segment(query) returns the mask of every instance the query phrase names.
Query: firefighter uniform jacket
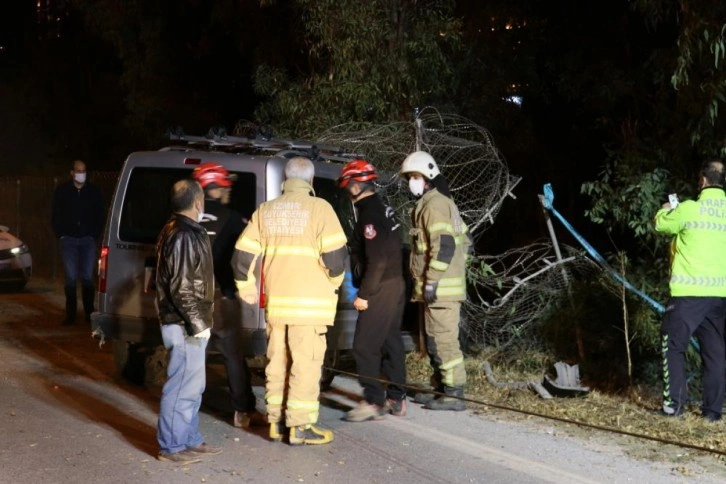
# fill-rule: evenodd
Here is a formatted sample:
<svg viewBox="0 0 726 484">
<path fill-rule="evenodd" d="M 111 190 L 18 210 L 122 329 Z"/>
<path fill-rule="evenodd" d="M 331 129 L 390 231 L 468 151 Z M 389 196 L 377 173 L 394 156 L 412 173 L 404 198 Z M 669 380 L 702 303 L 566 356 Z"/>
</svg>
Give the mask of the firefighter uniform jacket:
<svg viewBox="0 0 726 484">
<path fill-rule="evenodd" d="M 414 282 L 412 300 L 422 302 L 424 284 L 437 284 L 436 296 L 439 301 L 462 301 L 466 299 L 466 283 L 465 264 L 471 242 L 467 227 L 461 218 L 458 209 L 452 200 L 442 194 L 436 189 L 431 189 L 420 198 L 412 213 L 410 272 Z"/>
<path fill-rule="evenodd" d="M 670 290 L 671 296 L 726 297 L 726 237 L 726 195 L 721 187 L 706 187 L 701 192 L 697 200 L 688 200 L 681 203 L 674 209 L 662 208 L 656 213 L 654 230 L 675 236 L 671 245 Z"/>
<path fill-rule="evenodd" d="M 261 204 L 236 243 L 232 264 L 240 296 L 257 292 L 257 282 L 255 278 L 255 265 L 262 259 L 263 286 L 266 297 L 267 322 L 292 325 L 333 325 L 338 299 L 337 291 L 343 280 L 347 251 L 345 247 L 346 237 L 332 206 L 326 201 L 316 197 L 310 184 L 302 179 L 286 180 L 283 186 L 283 195 L 271 201 Z"/>
</svg>

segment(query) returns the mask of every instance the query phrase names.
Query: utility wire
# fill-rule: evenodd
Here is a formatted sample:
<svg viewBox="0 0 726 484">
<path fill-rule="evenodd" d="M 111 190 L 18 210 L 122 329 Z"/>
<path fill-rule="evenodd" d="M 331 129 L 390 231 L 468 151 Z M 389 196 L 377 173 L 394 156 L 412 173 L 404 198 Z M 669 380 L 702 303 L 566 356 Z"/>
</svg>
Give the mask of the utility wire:
<svg viewBox="0 0 726 484">
<path fill-rule="evenodd" d="M 726 456 L 726 450 L 719 450 L 706 447 L 633 432 L 623 430 L 610 427 L 573 420 L 563 417 L 554 416 L 531 411 L 464 397 L 457 397 L 449 395 L 429 389 L 424 389 L 419 386 L 405 384 L 400 386 L 407 390 L 413 390 L 424 393 L 430 393 L 439 396 L 450 398 L 455 398 L 470 403 L 490 407 L 498 409 L 560 422 L 601 431 L 652 441 L 705 452 L 722 456 Z M 361 378 L 358 374 L 324 366 L 323 368 L 338 374 L 356 378 Z M 390 381 L 379 378 L 366 377 L 366 379 L 388 384 L 393 384 Z"/>
</svg>

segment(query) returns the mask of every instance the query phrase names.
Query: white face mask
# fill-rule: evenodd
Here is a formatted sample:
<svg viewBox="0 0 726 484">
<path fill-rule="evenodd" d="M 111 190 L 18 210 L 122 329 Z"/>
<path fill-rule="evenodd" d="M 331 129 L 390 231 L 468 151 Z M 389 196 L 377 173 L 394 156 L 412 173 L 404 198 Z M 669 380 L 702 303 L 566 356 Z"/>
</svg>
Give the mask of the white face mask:
<svg viewBox="0 0 726 484">
<path fill-rule="evenodd" d="M 86 173 L 74 173 L 74 178 L 73 176 L 74 181 L 80 184 L 81 184 L 85 183 L 86 179 Z"/>
<path fill-rule="evenodd" d="M 409 188 L 411 192 L 414 196 L 419 197 L 423 195 L 425 187 L 425 180 L 422 178 L 409 178 Z"/>
</svg>

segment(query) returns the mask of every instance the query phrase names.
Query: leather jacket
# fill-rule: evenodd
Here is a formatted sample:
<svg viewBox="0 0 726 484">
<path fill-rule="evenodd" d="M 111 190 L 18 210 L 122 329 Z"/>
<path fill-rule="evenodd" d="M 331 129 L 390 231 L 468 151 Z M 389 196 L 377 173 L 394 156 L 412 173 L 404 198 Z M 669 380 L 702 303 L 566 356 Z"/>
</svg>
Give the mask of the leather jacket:
<svg viewBox="0 0 726 484">
<path fill-rule="evenodd" d="M 156 281 L 157 289 L 156 295 L 159 319 L 161 324 L 179 324 L 184 326 L 188 335 L 192 336 L 213 326 L 214 277 L 211 245 L 206 231 L 201 225 L 189 218 L 180 214 L 173 214 L 160 233 L 156 247 L 157 261 Z"/>
</svg>

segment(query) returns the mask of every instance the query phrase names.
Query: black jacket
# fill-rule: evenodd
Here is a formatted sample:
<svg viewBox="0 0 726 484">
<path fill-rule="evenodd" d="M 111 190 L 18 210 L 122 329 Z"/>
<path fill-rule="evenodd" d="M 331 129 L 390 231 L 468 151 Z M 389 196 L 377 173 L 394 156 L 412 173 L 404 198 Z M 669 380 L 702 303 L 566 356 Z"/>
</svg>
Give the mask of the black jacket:
<svg viewBox="0 0 726 484">
<path fill-rule="evenodd" d="M 174 214 L 165 225 L 160 233 L 156 248 L 157 260 L 157 269 L 156 276 L 158 313 L 161 324 L 177 324 L 184 325 L 188 335 L 192 336 L 212 327 L 213 321 L 214 279 L 211 246 L 206 230 L 199 224 L 186 216 Z"/>
<path fill-rule="evenodd" d="M 355 230 L 349 244 L 351 252 L 351 261 L 354 285 L 359 288 L 358 297 L 366 300 L 379 289 L 382 282 L 394 279 L 400 279 L 403 284 L 402 238 L 400 225 L 395 218 L 393 209 L 385 205 L 378 194 L 374 194 L 355 203 L 358 214 Z"/>
<path fill-rule="evenodd" d="M 236 298 L 237 291 L 231 264 L 232 257 L 236 242 L 246 225 L 241 214 L 213 199 L 206 199 L 204 217 L 201 224 L 207 231 L 212 247 L 215 280 L 224 296 L 231 299 Z"/>
<path fill-rule="evenodd" d="M 99 237 L 103 231 L 105 220 L 105 213 L 101 192 L 96 186 L 86 182 L 80 189 L 76 188 L 71 179 L 55 188 L 52 210 L 52 226 L 56 237 L 68 236 L 77 237 L 91 236 L 95 239 Z"/>
</svg>

